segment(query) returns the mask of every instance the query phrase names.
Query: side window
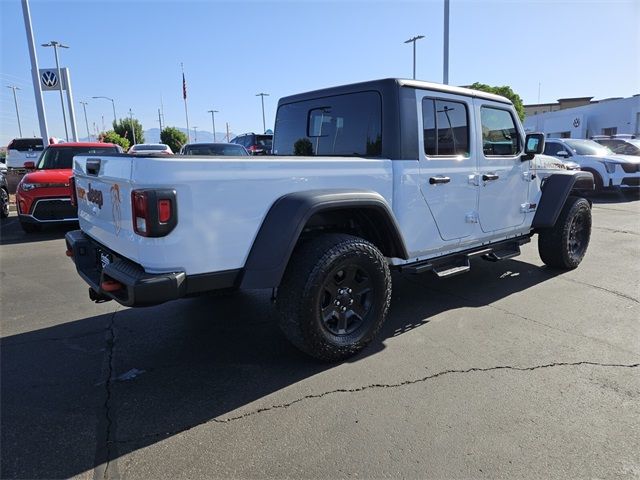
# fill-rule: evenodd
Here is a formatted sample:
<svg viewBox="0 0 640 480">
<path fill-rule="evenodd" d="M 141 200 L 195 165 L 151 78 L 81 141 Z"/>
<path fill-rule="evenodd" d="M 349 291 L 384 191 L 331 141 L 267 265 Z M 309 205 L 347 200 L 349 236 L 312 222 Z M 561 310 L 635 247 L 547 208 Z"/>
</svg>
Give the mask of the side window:
<svg viewBox="0 0 640 480">
<path fill-rule="evenodd" d="M 326 155 L 380 157 L 382 153 L 382 111 L 380 93 L 373 91 L 365 91 L 314 99 L 281 105 L 276 116 L 276 134 L 273 140 L 273 153 L 279 155 L 311 156 Z"/>
<path fill-rule="evenodd" d="M 487 156 L 513 156 L 519 153 L 520 149 L 520 139 L 514 119 L 509 111 L 490 107 L 481 107 L 481 122 L 483 146 L 483 153 Z"/>
<path fill-rule="evenodd" d="M 566 153 L 566 151 L 562 145 L 558 143 L 552 142 L 545 142 L 544 154 L 552 156 L 557 156 L 558 152 L 562 151 Z"/>
<path fill-rule="evenodd" d="M 427 156 L 458 156 L 469 157 L 470 153 L 469 144 L 469 131 L 467 106 L 460 102 L 424 98 L 422 102 L 424 150 Z"/>
</svg>

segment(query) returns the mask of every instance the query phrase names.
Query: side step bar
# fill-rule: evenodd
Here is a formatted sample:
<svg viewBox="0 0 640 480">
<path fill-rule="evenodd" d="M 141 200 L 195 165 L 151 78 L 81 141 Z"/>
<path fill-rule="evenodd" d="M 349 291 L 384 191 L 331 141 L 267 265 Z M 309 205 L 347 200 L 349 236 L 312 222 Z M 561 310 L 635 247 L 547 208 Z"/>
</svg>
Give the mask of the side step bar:
<svg viewBox="0 0 640 480">
<path fill-rule="evenodd" d="M 418 274 L 430 271 L 437 275 L 440 278 L 446 278 L 470 271 L 470 259 L 479 256 L 488 261 L 496 262 L 497 261 L 512 258 L 520 254 L 520 245 L 530 242 L 530 235 L 527 236 L 500 242 L 492 245 L 487 245 L 444 256 L 400 266 L 400 271 L 414 274 Z"/>
</svg>

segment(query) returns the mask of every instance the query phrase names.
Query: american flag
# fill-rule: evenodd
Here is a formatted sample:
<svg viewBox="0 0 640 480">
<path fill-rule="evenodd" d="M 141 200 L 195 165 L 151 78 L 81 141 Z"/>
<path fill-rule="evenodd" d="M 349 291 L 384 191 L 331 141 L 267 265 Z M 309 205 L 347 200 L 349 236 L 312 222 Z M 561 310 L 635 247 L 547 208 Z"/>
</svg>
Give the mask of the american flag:
<svg viewBox="0 0 640 480">
<path fill-rule="evenodd" d="M 184 72 L 182 73 L 183 79 L 183 99 L 186 100 L 187 96 L 187 92 L 186 81 L 185 77 Z"/>
</svg>

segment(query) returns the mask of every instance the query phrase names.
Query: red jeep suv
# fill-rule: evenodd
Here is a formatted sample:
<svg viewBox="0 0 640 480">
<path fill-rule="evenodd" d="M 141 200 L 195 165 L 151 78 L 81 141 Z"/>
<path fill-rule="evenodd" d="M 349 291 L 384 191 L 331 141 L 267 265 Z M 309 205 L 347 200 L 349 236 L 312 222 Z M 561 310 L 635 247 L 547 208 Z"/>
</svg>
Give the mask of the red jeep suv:
<svg viewBox="0 0 640 480">
<path fill-rule="evenodd" d="M 16 202 L 19 219 L 22 229 L 27 233 L 32 233 L 40 230 L 43 225 L 61 223 L 74 222 L 78 220 L 76 207 L 72 206 L 70 200 L 71 193 L 69 183 L 72 172 L 73 156 L 83 154 L 106 154 L 121 153 L 122 149 L 117 145 L 109 143 L 62 143 L 49 145 L 42 153 L 36 164 L 32 162 L 26 162 L 25 167 L 32 170 L 24 176 L 18 185 L 16 192 Z"/>
</svg>

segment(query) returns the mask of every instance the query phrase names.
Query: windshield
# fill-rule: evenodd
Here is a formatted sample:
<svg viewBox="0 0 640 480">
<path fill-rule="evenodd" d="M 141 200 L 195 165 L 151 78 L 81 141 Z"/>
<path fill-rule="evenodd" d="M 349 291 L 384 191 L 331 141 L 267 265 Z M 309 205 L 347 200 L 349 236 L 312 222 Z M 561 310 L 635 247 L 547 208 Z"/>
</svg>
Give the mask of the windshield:
<svg viewBox="0 0 640 480">
<path fill-rule="evenodd" d="M 141 144 L 131 147 L 135 151 L 141 150 L 158 151 L 164 151 L 167 149 L 166 145 L 150 144 Z"/>
<path fill-rule="evenodd" d="M 248 156 L 247 152 L 242 146 L 233 144 L 202 144 L 200 145 L 189 145 L 185 147 L 184 154 L 187 155 L 212 155 L 241 156 Z"/>
<path fill-rule="evenodd" d="M 37 167 L 39 169 L 71 169 L 74 155 L 89 154 L 105 154 L 118 153 L 117 147 L 108 147 L 63 147 L 47 148 L 40 157 Z"/>
<path fill-rule="evenodd" d="M 595 155 L 600 156 L 609 155 L 613 153 L 609 148 L 594 141 L 590 140 L 563 140 L 576 154 L 581 155 Z"/>
</svg>

